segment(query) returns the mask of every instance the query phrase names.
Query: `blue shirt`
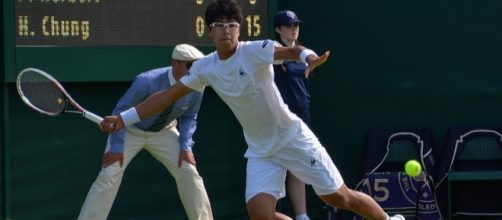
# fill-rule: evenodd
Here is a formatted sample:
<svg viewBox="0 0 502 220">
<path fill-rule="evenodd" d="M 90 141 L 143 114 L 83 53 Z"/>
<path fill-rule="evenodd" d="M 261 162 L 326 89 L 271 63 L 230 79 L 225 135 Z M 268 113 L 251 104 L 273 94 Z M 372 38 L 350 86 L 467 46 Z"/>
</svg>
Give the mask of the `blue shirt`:
<svg viewBox="0 0 502 220">
<path fill-rule="evenodd" d="M 309 108 L 311 95 L 310 97 L 308 79 L 305 78 L 306 63 L 295 61 L 283 61 L 283 63 L 278 65 L 274 65 L 274 80 L 279 90 L 284 101 L 288 106 L 293 107 L 298 107 Z"/>
<path fill-rule="evenodd" d="M 178 127 L 180 131 L 179 142 L 182 151 L 190 151 L 194 143 L 192 137 L 196 129 L 196 122 L 197 116 L 202 100 L 202 92 L 193 91 L 179 99 L 167 109 L 160 113 L 136 123 L 134 126 L 144 131 L 154 132 L 158 131 L 168 125 L 174 120 L 178 119 Z M 167 88 L 171 86 L 173 78 L 168 76 L 172 73 L 172 67 L 167 67 L 155 69 L 140 74 L 136 77 L 131 86 L 118 102 L 112 114 L 117 116 L 121 112 L 137 105 L 154 93 Z M 126 132 L 126 127 L 110 135 L 110 151 L 116 153 L 122 153 L 124 148 L 124 139 Z"/>
</svg>

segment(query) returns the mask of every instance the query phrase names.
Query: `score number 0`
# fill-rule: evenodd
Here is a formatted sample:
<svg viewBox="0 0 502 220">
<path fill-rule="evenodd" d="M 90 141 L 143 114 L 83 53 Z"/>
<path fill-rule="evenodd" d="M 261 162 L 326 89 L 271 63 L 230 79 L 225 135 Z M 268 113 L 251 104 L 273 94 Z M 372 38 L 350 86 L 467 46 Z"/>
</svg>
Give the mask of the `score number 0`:
<svg viewBox="0 0 502 220">
<path fill-rule="evenodd" d="M 259 22 L 260 20 L 260 15 L 248 15 L 247 17 L 246 15 L 247 28 L 247 32 L 248 36 L 256 37 L 261 35 L 261 26 Z"/>
</svg>

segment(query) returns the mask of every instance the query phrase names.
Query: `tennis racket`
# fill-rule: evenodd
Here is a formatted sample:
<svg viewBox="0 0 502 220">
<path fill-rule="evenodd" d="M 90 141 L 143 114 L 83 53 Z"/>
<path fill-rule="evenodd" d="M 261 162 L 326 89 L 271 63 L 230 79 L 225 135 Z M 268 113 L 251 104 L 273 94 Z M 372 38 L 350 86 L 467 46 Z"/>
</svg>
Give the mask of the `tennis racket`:
<svg viewBox="0 0 502 220">
<path fill-rule="evenodd" d="M 81 106 L 70 96 L 59 82 L 53 77 L 47 73 L 41 70 L 33 68 L 26 68 L 19 73 L 16 82 L 17 90 L 22 100 L 31 108 L 43 114 L 51 116 L 57 116 L 63 113 L 79 114 L 88 119 L 98 124 L 103 120 L 100 116 L 88 111 Z M 71 106 L 74 110 L 67 109 Z"/>
</svg>

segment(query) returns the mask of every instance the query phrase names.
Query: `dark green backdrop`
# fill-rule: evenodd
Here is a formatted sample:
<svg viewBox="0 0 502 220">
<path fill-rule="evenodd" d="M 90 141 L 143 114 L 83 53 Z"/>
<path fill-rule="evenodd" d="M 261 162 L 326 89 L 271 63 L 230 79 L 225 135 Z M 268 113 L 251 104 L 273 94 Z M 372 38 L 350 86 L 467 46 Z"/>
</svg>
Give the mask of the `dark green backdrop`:
<svg viewBox="0 0 502 220">
<path fill-rule="evenodd" d="M 463 0 L 359 1 L 346 0 L 322 1 L 278 0 L 278 9 L 293 9 L 305 22 L 301 28 L 301 42 L 319 52 L 330 49 L 333 54 L 327 64 L 318 69 L 312 79 L 312 108 L 314 129 L 351 187 L 356 183 L 361 148 L 367 129 L 377 127 L 403 127 L 430 126 L 434 131 L 436 148 L 441 148 L 444 133 L 447 127 L 454 124 L 499 122 L 502 108 L 502 39 L 502 2 L 496 0 L 478 1 Z M 142 47 L 84 48 L 68 52 L 66 47 L 34 51 L 24 48 L 16 49 L 4 43 L 4 70 L 2 74 L 1 126 L 2 218 L 23 219 L 75 219 L 86 194 L 98 171 L 106 137 L 90 122 L 77 117 L 67 116 L 53 118 L 40 115 L 28 109 L 18 98 L 12 80 L 18 71 L 27 66 L 41 67 L 67 81 L 68 90 L 82 105 L 101 115 L 108 114 L 130 83 L 114 78 L 129 79 L 140 71 L 169 64 L 170 47 Z M 207 89 L 201 111 L 195 149 L 198 168 L 205 181 L 216 219 L 246 219 L 244 199 L 245 161 L 242 156 L 246 148 L 239 126 L 230 111 L 212 91 Z M 185 219 L 171 176 L 150 156 L 144 153 L 137 157 L 128 170 L 109 219 Z M 313 216 L 319 211 L 320 201 L 309 192 L 309 210 Z M 94 64 L 70 56 L 57 57 L 61 50 L 67 53 L 87 54 Z M 4 21 L 4 42 L 13 41 L 13 25 Z M 83 80 L 86 72 L 93 76 L 94 82 Z M 10 11 L 11 3 L 3 3 L 3 12 Z M 74 68 L 78 74 L 65 79 Z M 289 211 L 287 203 L 280 203 L 281 208 Z"/>
</svg>

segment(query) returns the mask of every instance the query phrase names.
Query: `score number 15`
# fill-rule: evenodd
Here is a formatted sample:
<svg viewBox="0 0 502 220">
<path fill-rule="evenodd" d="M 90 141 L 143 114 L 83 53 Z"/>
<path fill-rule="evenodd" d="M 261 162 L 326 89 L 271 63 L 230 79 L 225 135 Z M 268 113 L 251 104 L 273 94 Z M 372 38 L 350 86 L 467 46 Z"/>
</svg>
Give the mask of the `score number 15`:
<svg viewBox="0 0 502 220">
<path fill-rule="evenodd" d="M 247 17 L 246 15 L 247 29 L 247 35 L 250 37 L 256 37 L 260 36 L 261 32 L 261 26 L 259 20 L 260 22 L 260 15 L 248 15 Z"/>
</svg>

